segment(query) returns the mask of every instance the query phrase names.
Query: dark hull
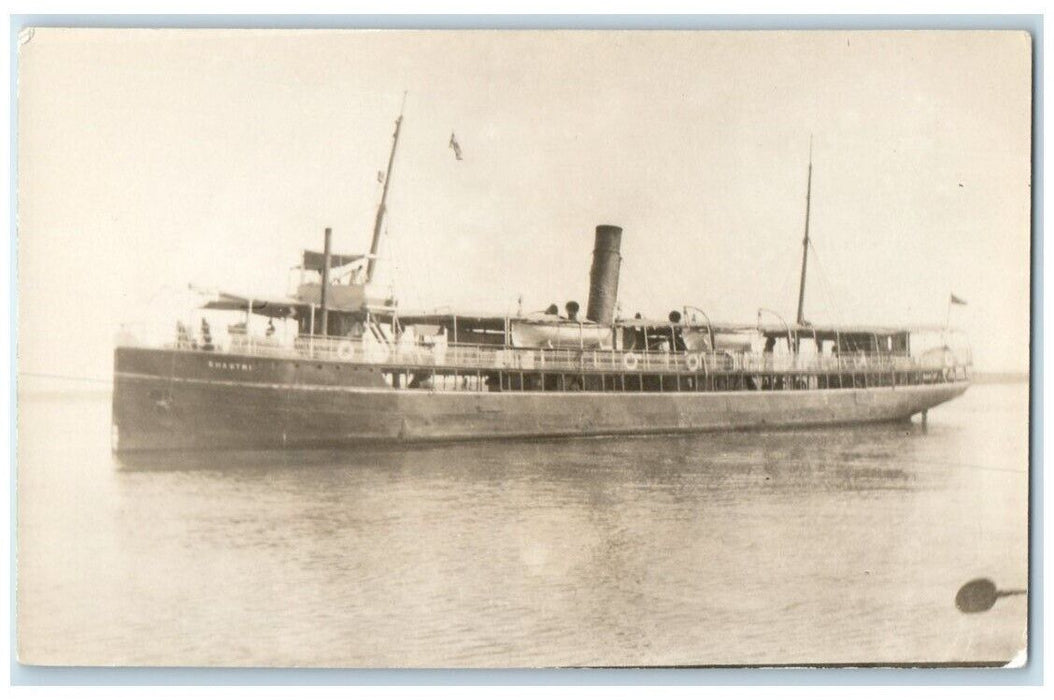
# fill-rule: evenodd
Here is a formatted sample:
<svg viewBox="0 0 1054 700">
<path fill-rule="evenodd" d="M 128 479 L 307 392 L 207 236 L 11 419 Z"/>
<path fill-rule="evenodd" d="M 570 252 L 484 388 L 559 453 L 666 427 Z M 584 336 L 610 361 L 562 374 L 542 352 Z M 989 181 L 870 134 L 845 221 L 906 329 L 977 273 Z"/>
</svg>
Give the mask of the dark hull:
<svg viewBox="0 0 1054 700">
<path fill-rule="evenodd" d="M 353 446 L 361 444 L 515 438 L 645 434 L 818 426 L 902 420 L 964 393 L 967 382 L 860 389 L 654 393 L 432 391 L 388 388 L 376 367 L 360 365 L 121 348 L 116 352 L 113 416 L 115 450 L 123 452 L 175 449 Z"/>
</svg>

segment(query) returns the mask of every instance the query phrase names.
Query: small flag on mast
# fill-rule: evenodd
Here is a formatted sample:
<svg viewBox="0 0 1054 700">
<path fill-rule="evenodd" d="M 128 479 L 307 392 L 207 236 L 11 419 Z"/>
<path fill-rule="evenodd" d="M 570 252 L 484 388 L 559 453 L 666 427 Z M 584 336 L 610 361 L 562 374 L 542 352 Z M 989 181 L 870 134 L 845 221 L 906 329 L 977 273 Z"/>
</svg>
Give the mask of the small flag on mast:
<svg viewBox="0 0 1054 700">
<path fill-rule="evenodd" d="M 951 293 L 949 303 L 956 305 L 967 305 L 967 303 L 964 299 L 960 298 Z"/>
<path fill-rule="evenodd" d="M 459 161 L 463 160 L 461 148 L 457 141 L 454 133 L 452 131 L 449 143 L 449 147 L 453 149 L 456 159 Z"/>
<path fill-rule="evenodd" d="M 377 180 L 378 182 L 383 184 L 385 177 L 383 172 L 378 170 L 377 175 Z"/>
</svg>

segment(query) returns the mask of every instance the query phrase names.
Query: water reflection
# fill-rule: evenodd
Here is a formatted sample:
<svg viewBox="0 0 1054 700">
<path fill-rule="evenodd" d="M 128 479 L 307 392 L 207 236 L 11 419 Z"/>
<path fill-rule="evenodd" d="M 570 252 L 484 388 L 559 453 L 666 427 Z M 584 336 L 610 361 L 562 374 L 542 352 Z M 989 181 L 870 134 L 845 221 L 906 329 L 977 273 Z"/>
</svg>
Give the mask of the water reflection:
<svg viewBox="0 0 1054 700">
<path fill-rule="evenodd" d="M 291 471 L 302 472 L 350 469 L 420 478 L 446 473 L 450 479 L 484 481 L 519 476 L 549 483 L 588 484 L 600 477 L 617 479 L 641 488 L 691 486 L 721 489 L 728 485 L 751 487 L 900 488 L 913 478 L 903 469 L 877 466 L 920 461 L 912 442 L 924 433 L 917 424 L 891 424 L 811 431 L 738 432 L 683 435 L 545 440 L 513 440 L 388 446 L 370 445 L 359 448 L 268 451 L 195 451 L 122 454 L 114 458 L 115 467 L 124 472 L 189 471 L 216 471 L 248 478 L 255 472 L 262 478 L 272 478 L 275 472 Z"/>
<path fill-rule="evenodd" d="M 28 642 L 47 650 L 75 643 L 85 663 L 184 663 L 388 666 L 489 666 L 894 661 L 1010 657 L 1023 619 L 1018 599 L 1009 599 L 985 616 L 1010 632 L 997 638 L 949 605 L 950 596 L 977 568 L 1011 582 L 1024 576 L 1026 480 L 1020 470 L 1025 425 L 1014 412 L 988 414 L 965 402 L 994 403 L 979 390 L 931 417 L 928 434 L 915 423 L 805 431 L 776 431 L 607 439 L 511 441 L 331 450 L 146 454 L 113 458 L 106 443 L 107 406 L 39 402 L 26 425 L 75 425 L 70 442 L 55 441 L 47 429 L 20 433 L 21 448 L 34 454 L 34 468 L 20 474 L 20 609 L 40 621 Z"/>
</svg>

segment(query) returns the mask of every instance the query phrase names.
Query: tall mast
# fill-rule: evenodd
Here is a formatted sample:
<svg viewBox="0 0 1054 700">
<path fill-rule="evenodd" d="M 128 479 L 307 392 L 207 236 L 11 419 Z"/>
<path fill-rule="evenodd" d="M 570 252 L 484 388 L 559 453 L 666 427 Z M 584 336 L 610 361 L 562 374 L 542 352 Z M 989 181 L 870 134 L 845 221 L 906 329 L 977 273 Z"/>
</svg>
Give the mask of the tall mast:
<svg viewBox="0 0 1054 700">
<path fill-rule="evenodd" d="M 804 236 L 803 241 L 803 250 L 797 313 L 797 325 L 803 325 L 805 321 L 803 312 L 808 252 L 811 196 L 812 156 L 812 138 L 810 135 L 810 143 L 806 207 Z"/>
<path fill-rule="evenodd" d="M 321 321 L 321 331 L 320 335 L 328 335 L 328 296 L 327 292 L 330 282 L 331 246 L 331 237 L 332 229 L 327 227 L 324 236 L 324 247 L 320 299 Z M 313 328 L 312 333 L 318 333 Z"/>
<path fill-rule="evenodd" d="M 400 109 L 400 114 L 395 123 L 395 131 L 393 137 L 393 143 L 384 180 L 381 200 L 377 210 L 366 274 L 366 282 L 372 281 L 377 259 L 383 222 L 386 211 L 386 201 L 390 185 L 396 151 L 403 115 L 406 94 L 404 91 L 403 104 Z"/>
</svg>

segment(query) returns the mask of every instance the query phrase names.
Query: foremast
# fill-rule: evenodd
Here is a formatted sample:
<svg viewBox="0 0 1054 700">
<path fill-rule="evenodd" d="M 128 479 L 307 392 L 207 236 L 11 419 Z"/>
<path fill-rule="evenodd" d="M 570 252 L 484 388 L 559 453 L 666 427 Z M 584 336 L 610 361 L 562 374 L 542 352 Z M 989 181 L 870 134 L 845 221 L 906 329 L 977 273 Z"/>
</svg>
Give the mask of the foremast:
<svg viewBox="0 0 1054 700">
<path fill-rule="evenodd" d="M 403 100 L 399 115 L 395 123 L 395 130 L 393 136 L 393 142 L 384 179 L 381 199 L 377 210 L 366 273 L 366 282 L 368 283 L 372 281 L 376 265 L 381 233 L 386 211 L 386 202 L 389 190 L 404 110 L 406 93 L 404 93 Z"/>
</svg>

